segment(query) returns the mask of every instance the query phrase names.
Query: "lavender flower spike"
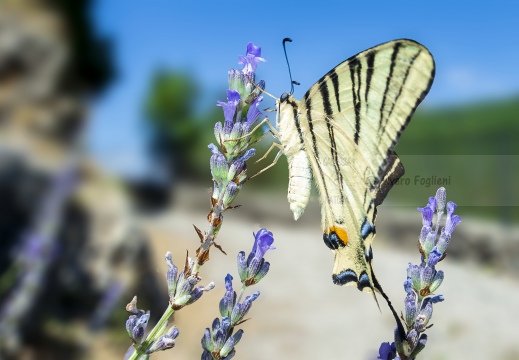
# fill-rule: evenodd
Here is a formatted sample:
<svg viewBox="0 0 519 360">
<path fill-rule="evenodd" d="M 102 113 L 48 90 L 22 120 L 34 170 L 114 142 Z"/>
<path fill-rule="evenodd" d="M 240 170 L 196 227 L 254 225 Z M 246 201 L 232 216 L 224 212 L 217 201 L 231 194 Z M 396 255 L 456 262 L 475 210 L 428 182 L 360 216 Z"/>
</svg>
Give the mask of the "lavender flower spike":
<svg viewBox="0 0 519 360">
<path fill-rule="evenodd" d="M 428 338 L 425 332 L 431 325 L 429 325 L 433 312 L 433 305 L 444 300 L 443 296 L 433 294 L 440 286 L 444 278 L 443 270 L 436 270 L 436 266 L 445 256 L 446 249 L 453 231 L 462 218 L 454 214 L 457 205 L 452 202 L 446 203 L 446 192 L 444 188 L 440 188 L 437 192 L 436 197 L 431 197 L 426 207 L 417 209 L 422 213 L 423 226 L 419 238 L 421 261 L 419 265 L 408 264 L 407 278 L 403 285 L 407 295 L 404 300 L 405 310 L 404 318 L 407 331 L 399 331 L 404 328 L 399 323 L 395 331 L 395 343 L 384 343 L 380 346 L 378 359 L 398 359 L 413 360 L 425 347 Z M 447 209 L 447 217 L 444 226 L 441 230 L 439 240 L 437 235 L 445 205 Z M 433 230 L 433 221 L 436 212 L 436 223 Z"/>
<path fill-rule="evenodd" d="M 217 105 L 223 109 L 223 122 L 218 122 L 214 128 L 215 144 L 207 145 L 211 152 L 210 167 L 213 183 L 211 195 L 211 210 L 207 218 L 209 223 L 209 231 L 203 231 L 194 226 L 201 243 L 194 259 L 187 256 L 184 266 L 179 269 L 173 262 L 171 253 L 166 253 L 166 262 L 169 268 L 166 274 L 169 296 L 169 305 L 156 326 L 152 329 L 144 340 L 144 332 L 148 314 L 136 308 L 136 300 L 128 305 L 130 316 L 126 323 L 127 332 L 134 342 L 133 348 L 127 354 L 126 359 L 133 360 L 148 358 L 151 353 L 171 348 L 175 345 L 175 339 L 178 335 L 178 329 L 174 328 L 164 335 L 168 320 L 174 312 L 197 301 L 205 292 L 214 288 L 214 283 L 210 282 L 206 287 L 198 285 L 201 280 L 199 273 L 202 265 L 209 260 L 210 249 L 213 245 L 224 253 L 223 248 L 215 242 L 222 223 L 224 212 L 235 208 L 232 204 L 247 178 L 247 162 L 255 153 L 255 149 L 250 147 L 252 136 L 250 129 L 262 114 L 259 108 L 262 98 L 260 94 L 265 85 L 264 81 L 254 82 L 257 65 L 264 60 L 261 56 L 261 48 L 249 42 L 245 56 L 239 56 L 243 69 L 229 71 L 228 76 L 229 87 L 226 101 L 218 101 Z M 213 322 L 212 331 L 207 329 L 202 340 L 204 351 L 201 359 L 231 359 L 235 353 L 235 347 L 242 335 L 241 329 L 233 334 L 233 328 L 241 322 L 260 292 L 248 296 L 240 303 L 245 288 L 260 281 L 268 272 L 270 265 L 262 258 L 273 242 L 272 233 L 263 229 L 257 234 L 255 249 L 250 257 L 251 265 L 243 258 L 248 277 L 238 297 L 232 286 L 232 276 L 226 276 L 226 292 L 220 303 L 221 322 L 218 318 Z M 241 279 L 243 269 L 239 268 Z M 231 316 L 236 321 L 231 323 Z"/>
<path fill-rule="evenodd" d="M 253 293 L 240 302 L 246 288 L 258 282 L 258 275 L 247 278 L 245 274 L 249 274 L 249 268 L 252 263 L 259 264 L 261 269 L 265 269 L 265 264 L 267 270 L 263 270 L 261 278 L 267 274 L 269 265 L 265 262 L 263 257 L 268 250 L 273 249 L 272 244 L 274 240 L 271 232 L 265 229 L 261 229 L 255 235 L 255 242 L 252 250 L 248 257 L 249 261 L 245 261 L 245 254 L 243 251 L 238 254 L 238 267 L 242 284 L 242 288 L 238 297 L 233 288 L 232 282 L 233 278 L 229 273 L 226 277 L 225 282 L 226 291 L 220 302 L 220 313 L 222 317 L 221 321 L 217 317 L 213 322 L 211 329 L 207 328 L 201 340 L 203 350 L 202 359 L 208 360 L 229 359 L 233 357 L 236 352 L 235 347 L 241 339 L 243 332 L 241 329 L 234 333 L 234 328 L 245 321 L 244 319 L 251 308 L 252 304 L 260 295 L 259 290 Z"/>
</svg>

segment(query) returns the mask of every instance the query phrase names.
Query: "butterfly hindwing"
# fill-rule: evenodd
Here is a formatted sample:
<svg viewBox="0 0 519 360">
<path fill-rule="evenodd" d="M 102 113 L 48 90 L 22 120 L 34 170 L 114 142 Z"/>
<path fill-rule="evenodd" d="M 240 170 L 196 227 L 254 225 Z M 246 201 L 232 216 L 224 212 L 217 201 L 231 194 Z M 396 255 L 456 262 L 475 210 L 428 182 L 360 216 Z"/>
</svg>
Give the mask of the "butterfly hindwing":
<svg viewBox="0 0 519 360">
<path fill-rule="evenodd" d="M 298 104 L 297 113 L 293 118 L 298 133 L 293 135 L 302 141 L 301 149 L 305 151 L 312 169 L 313 176 L 319 190 L 322 209 L 322 224 L 325 242 L 335 253 L 335 261 L 333 279 L 335 283 L 343 285 L 356 285 L 360 290 L 374 291 L 374 284 L 371 264 L 372 260 L 371 246 L 375 232 L 376 206 L 380 204 L 393 184 L 403 173 L 403 167 L 393 149 L 415 110 L 430 89 L 434 76 L 434 61 L 428 50 L 414 41 L 405 39 L 392 41 L 364 51 L 348 59 L 334 68 L 313 85 Z"/>
</svg>

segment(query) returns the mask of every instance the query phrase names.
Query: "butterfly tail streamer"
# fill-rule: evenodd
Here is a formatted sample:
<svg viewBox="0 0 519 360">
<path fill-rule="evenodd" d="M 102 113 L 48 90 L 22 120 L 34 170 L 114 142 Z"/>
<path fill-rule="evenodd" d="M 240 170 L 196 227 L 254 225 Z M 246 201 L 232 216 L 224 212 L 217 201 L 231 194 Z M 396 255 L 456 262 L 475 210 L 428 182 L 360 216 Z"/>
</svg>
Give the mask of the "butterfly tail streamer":
<svg viewBox="0 0 519 360">
<path fill-rule="evenodd" d="M 383 290 L 378 280 L 375 275 L 371 263 L 370 265 L 374 288 L 379 292 L 386 301 L 395 319 L 400 337 L 401 338 L 405 338 L 406 334 L 406 332 L 399 317 L 390 300 L 386 293 Z M 375 295 L 374 291 L 373 293 L 373 297 L 374 296 L 377 303 L 377 307 L 378 305 L 380 311 L 380 307 Z"/>
</svg>

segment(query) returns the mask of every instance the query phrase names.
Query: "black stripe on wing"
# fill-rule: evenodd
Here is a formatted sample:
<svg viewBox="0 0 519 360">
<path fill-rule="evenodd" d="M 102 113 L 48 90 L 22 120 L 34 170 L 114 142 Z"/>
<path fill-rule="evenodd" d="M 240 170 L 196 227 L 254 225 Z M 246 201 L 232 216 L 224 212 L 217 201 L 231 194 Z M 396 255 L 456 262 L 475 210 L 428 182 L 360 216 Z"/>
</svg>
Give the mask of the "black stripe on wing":
<svg viewBox="0 0 519 360">
<path fill-rule="evenodd" d="M 320 163 L 320 157 L 319 152 L 317 146 L 317 140 L 316 135 L 313 128 L 312 117 L 311 113 L 312 109 L 311 101 L 309 98 L 309 92 L 307 92 L 303 99 L 304 104 L 306 108 L 306 116 L 308 123 L 310 132 L 312 139 L 312 146 L 316 161 L 317 166 L 320 174 L 313 174 L 315 177 L 320 176 L 321 180 L 328 203 L 330 203 L 330 198 L 324 177 L 324 173 Z"/>
<path fill-rule="evenodd" d="M 360 78 L 361 64 L 359 58 L 354 58 L 349 64 L 351 84 L 351 89 L 353 98 L 353 102 L 355 115 L 355 128 L 354 141 L 357 145 L 359 141 L 360 127 L 360 119 L 361 121 L 360 112 L 360 108 L 361 104 L 360 99 L 359 92 L 361 84 L 361 76 Z M 355 79 L 355 71 L 357 74 L 357 85 Z"/>
<path fill-rule="evenodd" d="M 395 65 L 396 65 L 396 58 L 401 45 L 400 43 L 396 43 L 394 47 L 393 48 L 393 52 L 391 57 L 391 61 L 389 73 L 386 79 L 385 89 L 382 98 L 382 104 L 380 110 L 379 129 L 382 129 L 382 125 L 384 117 L 384 112 L 385 104 L 388 92 L 390 87 L 389 87 L 392 77 Z"/>
<path fill-rule="evenodd" d="M 340 199 L 341 203 L 344 203 L 344 196 L 342 187 L 343 183 L 343 177 L 340 168 L 338 156 L 337 148 L 335 140 L 334 131 L 333 127 L 330 121 L 333 113 L 331 105 L 330 100 L 327 82 L 324 78 L 319 83 L 319 88 L 323 102 L 323 106 L 325 114 L 325 121 L 327 126 L 330 143 L 330 154 L 333 161 L 335 171 L 335 175 L 337 180 L 336 183 L 340 191 Z M 335 83 L 332 78 L 332 82 L 335 88 Z M 337 84 L 338 86 L 338 81 L 336 78 Z"/>
<path fill-rule="evenodd" d="M 367 60 L 366 79 L 366 83 L 365 98 L 366 106 L 369 105 L 368 100 L 368 96 L 371 85 L 372 75 L 373 77 L 374 66 L 375 54 L 377 54 L 373 51 L 367 55 Z"/>
</svg>

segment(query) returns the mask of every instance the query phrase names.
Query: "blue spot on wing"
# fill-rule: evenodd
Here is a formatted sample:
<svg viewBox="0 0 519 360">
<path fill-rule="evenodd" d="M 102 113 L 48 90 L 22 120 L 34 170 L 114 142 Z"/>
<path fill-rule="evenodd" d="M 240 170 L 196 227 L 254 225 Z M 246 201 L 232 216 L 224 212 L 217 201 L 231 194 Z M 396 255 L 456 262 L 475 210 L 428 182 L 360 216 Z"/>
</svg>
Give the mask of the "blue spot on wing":
<svg viewBox="0 0 519 360">
<path fill-rule="evenodd" d="M 361 229 L 361 235 L 363 239 L 365 239 L 367 238 L 369 234 L 374 233 L 374 226 L 365 218 L 362 224 Z"/>
<path fill-rule="evenodd" d="M 359 280 L 357 284 L 358 289 L 362 291 L 365 287 L 367 287 L 372 288 L 370 280 L 368 275 L 366 272 L 362 272 L 360 276 Z"/>
<path fill-rule="evenodd" d="M 356 283 L 358 282 L 358 278 L 356 274 L 353 270 L 349 269 L 341 271 L 339 274 L 333 274 L 332 277 L 333 283 L 337 285 L 344 285 L 350 282 L 354 282 Z"/>
</svg>

